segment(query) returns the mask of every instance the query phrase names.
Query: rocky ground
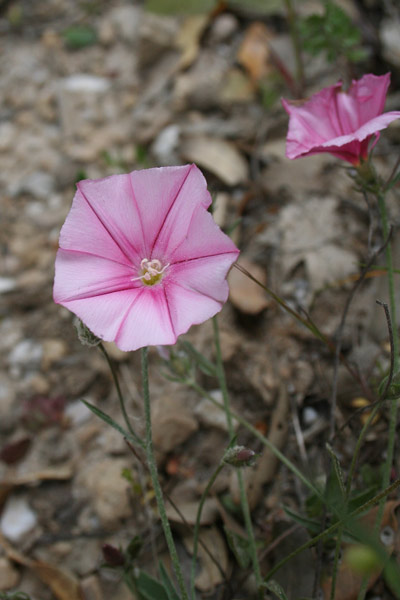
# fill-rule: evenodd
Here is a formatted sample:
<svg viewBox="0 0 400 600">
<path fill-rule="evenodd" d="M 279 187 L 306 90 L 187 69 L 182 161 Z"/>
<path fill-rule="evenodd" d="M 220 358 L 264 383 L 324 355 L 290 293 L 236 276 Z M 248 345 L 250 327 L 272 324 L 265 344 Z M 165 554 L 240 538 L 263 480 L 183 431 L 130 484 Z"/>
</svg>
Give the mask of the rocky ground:
<svg viewBox="0 0 400 600">
<path fill-rule="evenodd" d="M 125 547 L 135 534 L 146 540 L 138 564 L 153 571 L 152 547 L 168 563 L 147 473 L 120 435 L 93 416 L 79 400 L 85 398 L 109 414 L 118 415 L 118 400 L 105 359 L 96 348 L 82 347 L 76 336 L 71 313 L 52 302 L 53 267 L 60 228 L 69 210 L 76 181 L 151 166 L 196 162 L 204 172 L 216 199 L 216 221 L 231 233 L 241 250 L 240 263 L 304 315 L 308 314 L 328 338 L 334 338 L 349 294 L 368 255 L 369 232 L 375 248 L 381 243 L 376 210 L 369 211 L 340 162 L 328 154 L 291 162 L 284 157 L 287 118 L 278 96 L 293 97 L 294 90 L 281 75 L 296 70 L 283 3 L 255 8 L 242 3 L 220 3 L 214 12 L 187 16 L 157 16 L 133 1 L 0 0 L 0 249 L 0 591 L 21 590 L 37 600 L 124 600 L 132 597 L 116 574 L 101 568 L 103 543 Z M 250 421 L 305 472 L 314 477 L 324 474 L 334 362 L 329 349 L 238 271 L 231 272 L 231 298 L 220 316 L 222 348 L 234 410 Z M 228 441 L 224 416 L 193 391 L 165 379 L 161 356 L 151 349 L 150 358 L 154 437 L 163 485 L 192 525 L 198 500 Z M 353 379 L 343 365 L 339 368 L 337 427 L 354 417 L 333 442 L 345 469 L 349 464 L 364 416 L 355 413 L 390 362 L 384 313 L 374 302 L 387 296 L 384 272 L 376 269 L 353 298 L 343 334 L 343 351 L 364 385 Z M 263 559 L 263 573 L 307 538 L 305 530 L 294 527 L 281 505 L 303 512 L 307 493 L 289 471 L 279 466 L 242 427 L 237 439 L 262 454 L 257 465 L 247 471 L 254 521 Z M 245 570 L 238 573 L 223 527 L 242 533 L 235 478 L 227 467 L 215 483 L 202 526 L 202 539 L 216 552 L 224 577 L 203 552 L 196 582 L 199 598 L 250 598 L 254 583 Z M 354 69 L 354 74 L 393 72 L 387 109 L 400 109 L 400 14 L 395 2 L 365 2 L 340 2 L 361 31 L 368 58 Z M 117 363 L 129 413 L 140 431 L 142 424 L 139 357 L 106 344 L 111 357 Z M 276 576 L 292 598 L 311 594 L 315 557 L 310 550 Z M 360 461 L 374 478 L 385 453 L 387 417 L 384 409 L 369 433 Z M 395 122 L 382 136 L 375 152 L 377 168 L 387 177 L 399 156 L 400 122 Z M 336 81 L 342 74 L 339 67 L 306 55 L 306 95 Z M 211 323 L 204 323 L 184 337 L 206 356 L 213 359 Z M 171 508 L 170 513 L 183 565 L 189 565 L 192 537 Z M 218 399 L 221 395 L 215 379 L 199 372 L 198 381 Z M 393 188 L 390 198 L 391 219 L 398 225 L 400 189 Z M 381 579 L 370 593 L 377 598 L 391 598 Z M 319 2 L 301 2 L 302 15 L 320 9 Z M 394 227 L 395 266 L 400 264 L 400 246 Z M 358 471 L 354 487 L 364 488 L 367 476 Z M 343 600 L 355 597 L 353 590 L 340 595 Z"/>
</svg>

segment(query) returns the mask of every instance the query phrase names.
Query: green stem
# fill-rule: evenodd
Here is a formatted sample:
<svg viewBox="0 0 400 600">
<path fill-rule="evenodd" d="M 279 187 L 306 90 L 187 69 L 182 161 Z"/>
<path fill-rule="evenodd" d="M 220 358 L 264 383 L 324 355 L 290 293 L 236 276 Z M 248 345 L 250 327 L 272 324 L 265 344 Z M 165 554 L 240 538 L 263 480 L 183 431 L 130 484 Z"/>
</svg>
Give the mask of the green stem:
<svg viewBox="0 0 400 600">
<path fill-rule="evenodd" d="M 393 359 L 393 370 L 395 374 L 399 366 L 399 347 L 398 332 L 396 314 L 396 305 L 393 262 L 392 255 L 389 225 L 384 192 L 382 188 L 376 192 L 380 214 L 383 236 L 384 240 L 388 240 L 385 250 L 386 265 L 388 278 L 389 298 L 391 325 L 393 332 L 392 347 Z M 393 460 L 397 419 L 397 400 L 392 400 L 390 404 L 390 409 L 387 452 L 383 470 L 382 485 L 384 488 L 389 485 Z M 378 532 L 382 521 L 384 510 L 384 499 L 380 503 L 374 529 L 375 534 Z M 364 578 L 358 596 L 358 600 L 364 600 L 367 589 L 367 578 Z"/>
<path fill-rule="evenodd" d="M 127 427 L 132 436 L 136 439 L 139 440 L 138 436 L 133 429 L 130 423 L 128 415 L 126 411 L 124 398 L 122 394 L 119 382 L 118 374 L 116 370 L 113 362 L 110 358 L 103 344 L 99 343 L 99 348 L 103 354 L 109 366 L 116 389 L 120 405 L 121 411 Z"/>
<path fill-rule="evenodd" d="M 192 600 L 195 600 L 195 573 L 196 567 L 198 546 L 199 536 L 199 531 L 202 511 L 205 501 L 211 488 L 219 474 L 224 467 L 224 463 L 221 461 L 209 480 L 207 485 L 202 494 L 198 508 L 197 512 L 195 525 L 194 532 L 193 553 L 191 567 L 191 577 L 190 582 L 191 596 Z"/>
<path fill-rule="evenodd" d="M 260 594 L 262 593 L 262 579 L 258 560 L 256 544 L 249 506 L 244 483 L 242 471 L 238 468 L 237 473 L 239 488 L 241 505 L 248 538 L 249 546 L 253 567 L 258 589 Z M 213 326 L 216 351 L 216 361 L 217 375 L 223 397 L 225 413 L 226 414 L 230 443 L 234 436 L 233 417 L 230 406 L 229 397 L 224 369 L 220 344 L 219 331 L 217 317 L 213 316 Z"/>
<path fill-rule="evenodd" d="M 389 239 L 385 250 L 389 289 L 389 301 L 391 317 L 391 325 L 393 333 L 393 337 L 392 341 L 393 345 L 392 351 L 393 355 L 393 372 L 396 373 L 399 367 L 399 349 L 398 332 L 396 314 L 396 303 L 394 277 L 393 264 L 391 246 L 391 242 Z M 397 400 L 392 400 L 390 404 L 390 413 L 387 452 L 384 468 L 382 485 L 384 488 L 389 485 L 393 461 L 395 438 L 397 419 Z M 382 228 L 384 239 L 388 239 L 389 233 L 388 218 L 386 208 L 385 197 L 383 192 L 378 192 L 377 196 L 381 218 Z M 383 502 L 380 507 L 377 526 L 379 528 L 383 513 Z"/>
<path fill-rule="evenodd" d="M 393 333 L 394 357 L 394 369 L 396 373 L 399 366 L 399 345 L 396 312 L 396 300 L 394 278 L 394 272 L 391 245 L 391 241 L 389 240 L 385 249 L 387 273 L 388 273 L 389 297 L 389 301 Z M 383 192 L 378 192 L 377 196 L 381 219 L 383 236 L 384 240 L 388 239 L 390 231 L 388 223 L 388 217 L 386 207 L 385 196 Z"/>
<path fill-rule="evenodd" d="M 158 477 L 157 467 L 154 454 L 152 434 L 151 415 L 148 374 L 148 349 L 146 347 L 141 349 L 142 365 L 142 382 L 146 432 L 146 455 L 161 521 L 164 533 L 180 590 L 182 600 L 190 600 L 186 590 L 180 564 L 170 526 L 167 515 L 162 492 Z"/>
<path fill-rule="evenodd" d="M 297 19 L 292 0 L 285 0 L 288 21 L 291 40 L 295 57 L 296 67 L 296 73 L 297 91 L 300 96 L 302 95 L 304 86 L 304 70 L 302 58 L 301 43 L 297 25 Z"/>
<path fill-rule="evenodd" d="M 379 402 L 372 410 L 359 435 L 353 455 L 346 483 L 345 498 L 346 507 L 350 495 L 352 482 L 356 465 L 363 440 L 381 404 Z M 335 596 L 338 564 L 340 553 L 342 537 L 344 529 L 344 524 L 339 528 L 336 543 L 334 562 L 332 573 L 332 580 L 331 585 L 330 600 L 334 600 Z"/>
<path fill-rule="evenodd" d="M 231 413 L 232 418 L 248 430 L 268 448 L 278 459 L 283 464 L 313 493 L 321 500 L 325 501 L 323 493 L 307 479 L 295 465 L 281 453 L 279 449 L 273 444 L 259 431 L 248 422 L 248 421 L 232 411 Z M 194 381 L 190 380 L 186 384 L 213 404 L 222 410 L 224 410 L 224 405 L 216 399 Z"/>
</svg>

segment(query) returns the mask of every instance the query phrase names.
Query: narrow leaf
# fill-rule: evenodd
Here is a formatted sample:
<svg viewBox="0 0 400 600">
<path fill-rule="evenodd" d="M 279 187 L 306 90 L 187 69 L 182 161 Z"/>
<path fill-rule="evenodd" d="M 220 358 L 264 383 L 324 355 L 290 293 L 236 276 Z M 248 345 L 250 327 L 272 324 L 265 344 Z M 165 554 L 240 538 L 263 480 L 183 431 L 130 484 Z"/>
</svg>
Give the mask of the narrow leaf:
<svg viewBox="0 0 400 600">
<path fill-rule="evenodd" d="M 130 441 L 134 444 L 138 445 L 143 448 L 144 447 L 144 443 L 138 436 L 134 436 L 128 432 L 111 418 L 111 417 L 98 408 L 87 401 L 81 397 L 81 401 L 97 416 L 106 423 L 112 427 L 117 431 L 124 437 Z"/>
<path fill-rule="evenodd" d="M 180 600 L 178 593 L 176 591 L 172 581 L 168 572 L 166 569 L 164 564 L 160 560 L 159 565 L 159 569 L 162 582 L 168 596 L 168 600 Z"/>
</svg>

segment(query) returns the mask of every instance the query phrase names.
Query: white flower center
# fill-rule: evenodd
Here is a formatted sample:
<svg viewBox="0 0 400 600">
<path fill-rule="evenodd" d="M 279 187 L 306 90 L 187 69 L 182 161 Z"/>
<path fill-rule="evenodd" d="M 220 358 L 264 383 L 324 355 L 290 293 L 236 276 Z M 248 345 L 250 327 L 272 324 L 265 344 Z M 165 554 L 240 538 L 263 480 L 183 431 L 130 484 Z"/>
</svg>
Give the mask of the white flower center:
<svg viewBox="0 0 400 600">
<path fill-rule="evenodd" d="M 169 263 L 163 266 L 159 259 L 154 259 L 150 260 L 145 257 L 141 262 L 140 269 L 141 273 L 138 277 L 132 278 L 132 281 L 140 280 L 146 285 L 150 286 L 154 285 L 160 281 L 165 271 L 169 267 Z"/>
</svg>

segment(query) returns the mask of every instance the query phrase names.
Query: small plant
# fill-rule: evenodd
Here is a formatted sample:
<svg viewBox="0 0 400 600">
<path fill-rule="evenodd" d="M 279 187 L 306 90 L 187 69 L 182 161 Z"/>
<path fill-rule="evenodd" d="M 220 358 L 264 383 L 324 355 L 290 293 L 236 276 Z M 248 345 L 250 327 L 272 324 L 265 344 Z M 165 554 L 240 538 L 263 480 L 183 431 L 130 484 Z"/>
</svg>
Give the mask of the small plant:
<svg viewBox="0 0 400 600">
<path fill-rule="evenodd" d="M 300 21 L 299 26 L 303 50 L 314 56 L 325 53 L 328 62 L 332 62 L 337 61 L 340 57 L 344 58 L 351 63 L 357 63 L 363 60 L 367 57 L 367 52 L 362 47 L 362 40 L 360 32 L 343 9 L 331 0 L 326 0 L 324 13 L 321 15 L 314 14 Z"/>
</svg>

